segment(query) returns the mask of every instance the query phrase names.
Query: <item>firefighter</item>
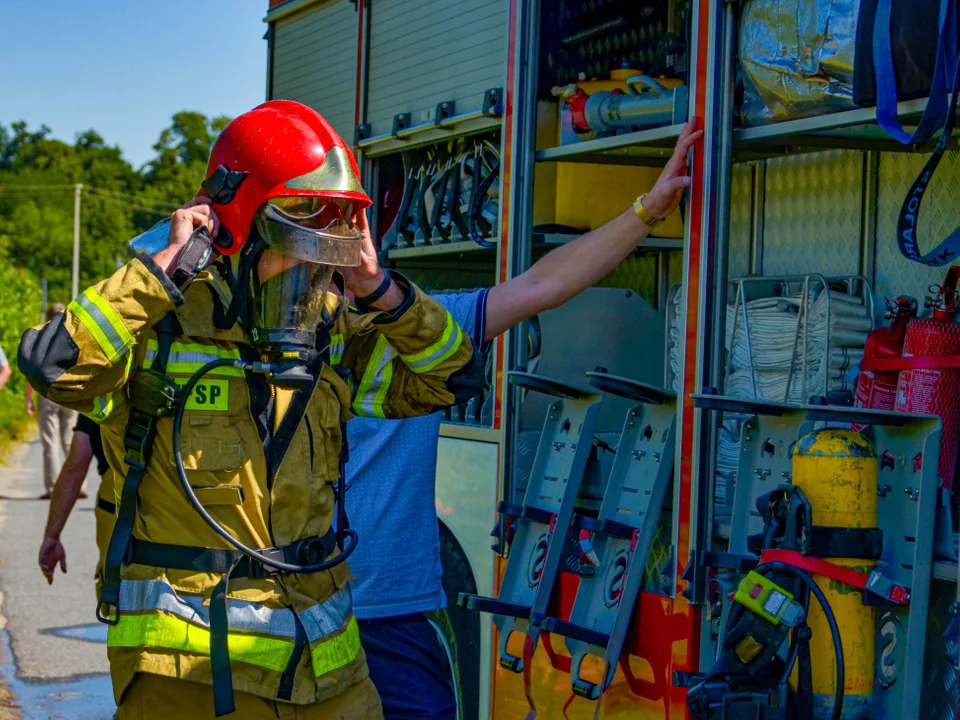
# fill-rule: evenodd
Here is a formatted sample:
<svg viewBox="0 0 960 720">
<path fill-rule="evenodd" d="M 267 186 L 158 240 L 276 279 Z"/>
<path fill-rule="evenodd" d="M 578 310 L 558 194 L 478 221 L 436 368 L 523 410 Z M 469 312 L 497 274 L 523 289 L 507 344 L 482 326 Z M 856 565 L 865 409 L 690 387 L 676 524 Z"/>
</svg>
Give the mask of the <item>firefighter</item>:
<svg viewBox="0 0 960 720">
<path fill-rule="evenodd" d="M 456 667 L 450 669 L 448 657 L 456 658 L 456 639 L 446 613 L 435 501 L 437 447 L 442 415 L 385 423 L 372 413 L 349 423 L 348 432 L 352 449 L 347 474 L 355 527 L 367 538 L 353 558 L 352 568 L 357 581 L 355 609 L 368 662 L 388 720 L 411 718 L 456 718 L 458 705 Z M 654 187 L 617 218 L 548 254 L 522 274 L 486 291 L 434 296 L 450 311 L 479 348 L 523 320 L 560 305 L 605 277 L 647 237 L 655 224 L 675 210 L 687 185 L 687 153 L 702 136 L 693 119 L 683 130 L 673 154 Z M 407 691 L 411 683 L 418 688 L 417 694 Z"/>
<path fill-rule="evenodd" d="M 118 513 L 104 561 L 98 618 L 109 624 L 107 646 L 119 718 L 213 717 L 236 711 L 236 718 L 381 718 L 380 702 L 368 672 L 352 607 L 350 573 L 342 560 L 356 545 L 356 534 L 346 529 L 340 464 L 345 423 L 352 401 L 392 417 L 420 416 L 468 398 L 476 363 L 471 342 L 444 309 L 400 275 L 385 276 L 378 264 L 364 214 L 370 202 L 359 182 L 356 161 L 342 140 L 318 113 L 293 101 L 270 101 L 232 120 L 213 146 L 200 200 L 172 214 L 167 246 L 150 255 L 143 252 L 109 278 L 86 290 L 48 325 L 25 332 L 20 348 L 20 367 L 40 395 L 91 416 L 100 423 L 105 452 L 117 481 Z M 353 312 L 329 286 L 338 265 L 344 282 L 368 313 Z M 339 531 L 329 530 L 336 512 Z"/>
</svg>

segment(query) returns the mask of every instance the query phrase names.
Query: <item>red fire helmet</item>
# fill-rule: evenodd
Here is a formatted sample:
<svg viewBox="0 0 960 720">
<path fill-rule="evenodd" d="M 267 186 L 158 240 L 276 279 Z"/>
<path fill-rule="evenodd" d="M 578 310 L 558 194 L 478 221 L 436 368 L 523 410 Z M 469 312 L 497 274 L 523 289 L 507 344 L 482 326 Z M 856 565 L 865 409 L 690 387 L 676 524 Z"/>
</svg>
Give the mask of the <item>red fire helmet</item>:
<svg viewBox="0 0 960 720">
<path fill-rule="evenodd" d="M 221 253 L 232 254 L 240 251 L 249 236 L 256 212 L 269 200 L 286 197 L 311 197 L 347 200 L 360 212 L 372 203 L 359 181 L 359 171 L 354 155 L 330 124 L 315 110 L 298 102 L 287 100 L 273 100 L 235 118 L 223 129 L 212 149 L 200 195 L 210 197 L 221 223 L 216 247 Z"/>
</svg>

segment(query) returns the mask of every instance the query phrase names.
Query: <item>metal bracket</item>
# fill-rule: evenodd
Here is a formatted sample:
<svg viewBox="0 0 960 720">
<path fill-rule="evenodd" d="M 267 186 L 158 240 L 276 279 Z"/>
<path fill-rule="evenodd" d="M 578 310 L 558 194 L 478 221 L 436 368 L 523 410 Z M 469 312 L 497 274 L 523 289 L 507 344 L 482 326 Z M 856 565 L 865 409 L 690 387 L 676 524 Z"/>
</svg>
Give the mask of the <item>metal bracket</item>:
<svg viewBox="0 0 960 720">
<path fill-rule="evenodd" d="M 443 121 L 455 116 L 455 101 L 453 100 L 439 102 L 435 109 L 433 125 L 439 129 L 444 129 Z"/>
<path fill-rule="evenodd" d="M 598 699 L 602 685 L 585 680 L 580 674 L 581 663 L 588 654 L 603 658 L 610 674 L 614 673 L 623 650 L 663 505 L 673 475 L 676 402 L 673 395 L 661 389 L 628 379 L 596 372 L 587 373 L 590 385 L 606 392 L 631 399 L 643 398 L 645 402 L 628 410 L 597 520 L 584 519 L 583 527 L 594 531 L 592 545 L 600 562 L 593 575 L 581 577 L 569 621 L 548 617 L 542 624 L 543 630 L 563 636 L 572 657 L 571 682 L 575 693 L 593 700 Z"/>
<path fill-rule="evenodd" d="M 371 129 L 370 124 L 365 123 L 355 126 L 354 145 L 359 145 L 360 142 L 370 137 Z"/>
<path fill-rule="evenodd" d="M 546 377 L 524 372 L 510 372 L 508 377 L 511 384 L 558 398 L 549 406 L 523 503 L 524 512 L 517 520 L 517 526 L 499 596 L 495 599 L 464 593 L 460 594 L 458 604 L 483 612 L 491 612 L 500 633 L 500 665 L 514 672 L 523 672 L 523 659 L 508 653 L 508 644 L 514 632 L 529 634 L 535 645 L 540 631 L 538 619 L 546 617 L 548 604 L 560 567 L 567 530 L 571 524 L 587 460 L 590 455 L 595 422 L 602 398 L 588 388 L 568 384 Z"/>
<path fill-rule="evenodd" d="M 894 633 L 890 648 L 897 647 L 897 654 L 889 654 L 872 703 L 874 717 L 920 718 L 920 694 L 916 689 L 922 687 L 935 526 L 939 482 L 937 476 L 941 420 L 936 417 L 834 406 L 755 403 L 709 394 L 692 396 L 696 407 L 718 411 L 737 411 L 755 415 L 744 427 L 729 547 L 729 553 L 746 554 L 745 539 L 760 522 L 752 516 L 757 495 L 764 493 L 753 487 L 755 469 L 768 467 L 775 472 L 790 463 L 789 452 L 779 453 L 780 448 L 813 430 L 817 422 L 870 425 L 878 456 L 888 460 L 879 465 L 877 516 L 883 535 L 882 553 L 875 569 L 888 581 L 910 589 L 910 606 L 895 605 L 879 620 L 881 631 Z M 767 436 L 778 439 L 771 441 L 779 449 L 772 459 L 762 457 Z"/>
<path fill-rule="evenodd" d="M 405 129 L 409 128 L 411 124 L 411 113 L 399 113 L 394 116 L 392 125 L 391 136 L 396 139 L 401 139 L 400 132 Z"/>
<path fill-rule="evenodd" d="M 481 113 L 487 117 L 502 117 L 503 113 L 503 88 L 493 88 L 485 91 L 484 96 L 484 100 Z"/>
</svg>

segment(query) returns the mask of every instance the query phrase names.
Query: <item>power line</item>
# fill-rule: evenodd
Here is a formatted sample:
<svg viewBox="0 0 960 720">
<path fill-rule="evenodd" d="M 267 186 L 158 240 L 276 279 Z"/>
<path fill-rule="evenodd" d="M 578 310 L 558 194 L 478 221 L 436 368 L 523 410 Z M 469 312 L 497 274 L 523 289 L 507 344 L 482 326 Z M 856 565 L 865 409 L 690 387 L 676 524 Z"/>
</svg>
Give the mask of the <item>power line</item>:
<svg viewBox="0 0 960 720">
<path fill-rule="evenodd" d="M 92 193 L 105 196 L 110 195 L 141 203 L 173 209 L 178 209 L 181 207 L 179 204 L 171 203 L 165 201 L 155 200 L 141 196 L 133 195 L 114 190 L 94 187 L 88 187 Z"/>
<path fill-rule="evenodd" d="M 163 207 L 172 210 L 179 209 L 181 205 L 160 200 L 156 200 L 143 196 L 130 194 L 115 190 L 90 186 L 85 186 L 85 190 L 108 199 L 132 201 L 136 205 L 128 203 L 132 207 L 150 212 L 158 212 L 155 208 Z M 0 185 L 0 194 L 51 192 L 74 191 L 74 185 L 50 185 L 16 186 Z M 153 205 L 154 208 L 144 207 Z M 164 212 L 163 216 L 170 212 Z"/>
</svg>

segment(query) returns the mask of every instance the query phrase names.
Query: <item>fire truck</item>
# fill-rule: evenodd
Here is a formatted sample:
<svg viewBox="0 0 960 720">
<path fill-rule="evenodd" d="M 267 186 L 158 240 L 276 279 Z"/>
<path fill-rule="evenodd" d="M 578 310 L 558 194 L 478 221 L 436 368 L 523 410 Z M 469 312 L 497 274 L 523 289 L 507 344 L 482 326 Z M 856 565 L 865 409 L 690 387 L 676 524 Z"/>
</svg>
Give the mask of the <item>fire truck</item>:
<svg viewBox="0 0 960 720">
<path fill-rule="evenodd" d="M 369 194 L 381 259 L 430 291 L 468 290 L 507 282 L 552 249 L 615 217 L 654 183 L 686 120 L 695 118 L 706 134 L 690 156 L 691 188 L 679 210 L 597 287 L 503 335 L 491 348 L 485 397 L 449 411 L 439 442 L 437 498 L 448 600 L 460 643 L 465 718 L 522 718 L 533 705 L 544 718 L 786 718 L 791 717 L 956 718 L 958 589 L 952 484 L 960 423 L 960 367 L 954 331 L 957 279 L 944 262 L 913 262 L 897 244 L 901 209 L 935 142 L 898 143 L 881 128 L 875 106 L 834 98 L 834 81 L 767 103 L 752 122 L 748 106 L 763 102 L 754 46 L 766 42 L 771 57 L 816 76 L 855 29 L 859 3 L 794 2 L 773 20 L 759 12 L 760 0 L 271 0 L 265 16 L 268 57 L 266 97 L 295 99 L 317 108 L 355 148 Z M 927 246 L 959 225 L 960 154 L 944 143 L 943 160 L 915 228 Z M 912 129 L 933 101 L 916 92 L 895 104 L 896 114 Z M 798 4 L 826 8 L 803 28 Z M 751 690 L 751 678 L 774 673 L 783 672 Z M 786 26 L 782 37 L 752 31 Z M 796 39 L 819 37 L 812 49 Z"/>
</svg>

